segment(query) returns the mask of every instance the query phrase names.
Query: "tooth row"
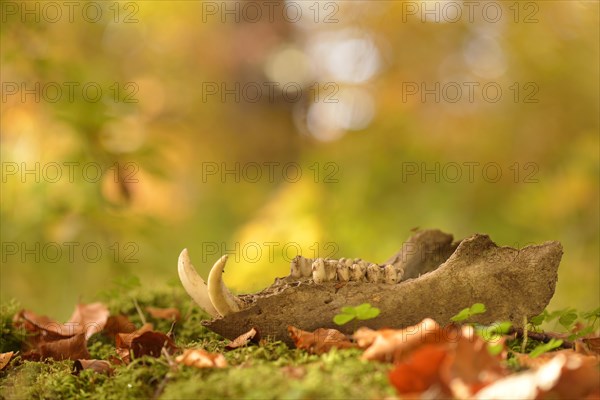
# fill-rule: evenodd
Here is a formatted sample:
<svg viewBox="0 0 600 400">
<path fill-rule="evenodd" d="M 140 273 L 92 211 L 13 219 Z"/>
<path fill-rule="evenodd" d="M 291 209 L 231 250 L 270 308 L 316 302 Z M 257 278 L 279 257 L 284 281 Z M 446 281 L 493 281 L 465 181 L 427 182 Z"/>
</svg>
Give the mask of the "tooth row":
<svg viewBox="0 0 600 400">
<path fill-rule="evenodd" d="M 318 258 L 314 260 L 298 256 L 291 263 L 291 268 L 290 275 L 295 278 L 311 277 L 315 283 L 332 282 L 330 281 L 346 282 L 350 281 L 376 283 L 380 282 L 383 283 L 394 284 L 400 282 L 404 273 L 403 269 L 390 264 L 382 266 L 359 259 L 342 258 L 338 260 Z"/>
<path fill-rule="evenodd" d="M 342 258 L 337 260 L 318 258 L 314 260 L 298 256 L 291 261 L 291 269 L 290 276 L 296 279 L 307 277 L 312 278 L 315 283 L 334 282 L 348 282 L 348 281 L 395 284 L 401 280 L 404 273 L 404 269 L 389 265 L 382 266 L 357 259 L 350 259 Z M 227 255 L 222 256 L 213 266 L 209 274 L 207 282 L 197 273 L 191 262 L 187 249 L 183 249 L 178 260 L 178 274 L 184 288 L 197 304 L 213 317 L 223 316 L 240 311 L 244 306 L 243 300 L 231 293 L 224 283 L 222 277 L 227 259 Z"/>
</svg>

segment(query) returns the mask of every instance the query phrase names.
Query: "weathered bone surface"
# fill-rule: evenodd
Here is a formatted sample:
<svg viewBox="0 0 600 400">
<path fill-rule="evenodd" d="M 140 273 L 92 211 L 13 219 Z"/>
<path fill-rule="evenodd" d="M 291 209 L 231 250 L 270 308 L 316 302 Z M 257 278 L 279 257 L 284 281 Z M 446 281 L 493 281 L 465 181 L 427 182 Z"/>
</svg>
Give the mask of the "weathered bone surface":
<svg viewBox="0 0 600 400">
<path fill-rule="evenodd" d="M 225 316 L 204 323 L 208 328 L 231 340 L 255 326 L 260 330 L 263 337 L 271 337 L 292 344 L 287 334 L 287 326 L 292 325 L 304 330 L 333 327 L 350 334 L 353 328 L 350 324 L 338 328 L 331 320 L 344 306 L 361 304 L 367 302 L 381 309 L 379 317 L 360 323 L 371 328 L 391 327 L 398 328 L 416 324 L 426 317 L 430 317 L 443 324 L 459 311 L 477 302 L 484 303 L 489 311 L 472 319 L 483 324 L 507 319 L 521 325 L 524 316 L 530 317 L 540 313 L 552 297 L 556 284 L 558 267 L 562 254 L 562 246 L 557 242 L 548 242 L 519 250 L 507 247 L 498 247 L 485 235 L 474 235 L 458 243 L 452 243 L 452 236 L 436 230 L 418 232 L 404 244 L 400 252 L 383 264 L 379 265 L 356 259 L 309 259 L 298 257 L 292 261 L 290 276 L 278 278 L 273 285 L 256 294 L 238 296 L 234 301 L 240 311 L 226 310 Z M 222 271 L 221 258 L 213 268 Z"/>
</svg>

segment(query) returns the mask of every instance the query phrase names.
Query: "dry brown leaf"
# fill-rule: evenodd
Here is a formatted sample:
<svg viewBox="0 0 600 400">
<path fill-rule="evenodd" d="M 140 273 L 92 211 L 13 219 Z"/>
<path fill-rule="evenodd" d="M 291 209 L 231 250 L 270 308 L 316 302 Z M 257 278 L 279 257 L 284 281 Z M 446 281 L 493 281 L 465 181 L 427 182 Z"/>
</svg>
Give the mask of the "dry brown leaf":
<svg viewBox="0 0 600 400">
<path fill-rule="evenodd" d="M 226 358 L 221 354 L 215 353 L 209 353 L 202 349 L 186 349 L 182 355 L 176 357 L 175 362 L 183 364 L 187 366 L 192 366 L 198 368 L 223 368 L 227 366 Z"/>
<path fill-rule="evenodd" d="M 547 353 L 550 359 L 539 367 L 534 369 L 500 379 L 479 391 L 475 397 L 479 399 L 493 399 L 516 398 L 522 399 L 587 398 L 595 398 L 600 396 L 600 379 L 597 362 L 590 362 L 591 358 L 586 358 L 573 352 L 560 352 Z"/>
<path fill-rule="evenodd" d="M 436 344 L 445 343 L 458 337 L 463 334 L 458 327 L 451 325 L 445 328 L 441 328 L 434 320 L 427 318 L 416 325 L 399 330 L 389 329 L 383 329 L 375 331 L 367 328 L 361 328 L 353 335 L 360 348 L 367 348 L 361 357 L 366 360 L 374 360 L 388 362 L 394 362 L 401 361 L 404 356 L 419 347 L 425 344 Z"/>
<path fill-rule="evenodd" d="M 2 370 L 7 366 L 11 359 L 14 353 L 14 352 L 10 351 L 12 352 L 1 353 L 0 356 L 0 370 Z"/>
<path fill-rule="evenodd" d="M 121 333 L 116 335 L 116 349 L 117 353 L 126 364 L 131 361 L 130 357 L 131 351 L 137 357 L 141 357 L 147 355 L 154 357 L 160 357 L 163 347 L 170 353 L 173 353 L 177 348 L 172 339 L 164 333 L 152 331 L 152 324 L 147 323 L 143 327 L 136 331 L 131 333 Z"/>
<path fill-rule="evenodd" d="M 146 307 L 146 311 L 154 318 L 179 321 L 181 317 L 180 311 L 176 308 L 164 308 L 150 307 Z"/>
<path fill-rule="evenodd" d="M 133 339 L 131 343 L 131 349 L 136 357 L 141 357 L 145 355 L 156 357 L 160 357 L 163 346 L 170 354 L 177 350 L 177 347 L 171 338 L 164 333 L 151 331 L 152 332 L 146 332 Z"/>
<path fill-rule="evenodd" d="M 497 380 L 507 375 L 508 371 L 503 366 L 502 361 L 503 357 L 499 355 L 493 356 L 488 350 L 488 343 L 478 336 L 470 336 L 465 334 L 460 336 L 456 342 L 450 342 L 447 344 L 448 354 L 440 369 L 440 375 L 447 392 L 451 392 L 456 398 L 470 398 L 476 393 L 484 387 Z"/>
<path fill-rule="evenodd" d="M 74 325 L 76 334 L 85 333 L 86 340 L 90 338 L 95 333 L 101 332 L 105 327 L 109 314 L 108 308 L 103 304 L 99 302 L 88 304 L 77 304 L 76 308 L 69 320 L 70 321 L 64 325 Z"/>
<path fill-rule="evenodd" d="M 249 331 L 239 336 L 225 346 L 225 350 L 232 350 L 246 345 L 251 342 L 257 344 L 260 342 L 260 334 L 256 328 L 251 328 Z"/>
<path fill-rule="evenodd" d="M 109 316 L 106 324 L 104 328 L 104 333 L 109 336 L 114 337 L 120 333 L 131 333 L 136 330 L 135 325 L 129 320 L 127 316 L 123 315 L 117 315 L 113 316 Z"/>
<path fill-rule="evenodd" d="M 595 337 L 591 338 L 586 338 L 580 339 L 575 342 L 575 350 L 579 353 L 587 355 L 593 355 L 600 356 L 600 337 Z"/>
<path fill-rule="evenodd" d="M 146 323 L 139 329 L 129 333 L 119 333 L 115 336 L 116 348 L 130 348 L 132 340 L 146 332 L 149 332 L 153 330 L 153 325 L 149 323 Z"/>
<path fill-rule="evenodd" d="M 34 334 L 37 337 L 31 342 L 34 346 L 40 341 L 46 342 L 73 336 L 84 333 L 86 340 L 95 333 L 102 331 L 108 318 L 109 312 L 105 305 L 101 303 L 93 303 L 89 304 L 78 304 L 68 322 L 62 324 L 44 315 L 38 315 L 32 311 L 27 310 L 23 310 L 16 314 L 13 320 L 13 325 L 17 327 L 22 327 L 30 333 Z"/>
<path fill-rule="evenodd" d="M 108 361 L 102 360 L 98 360 L 92 359 L 93 360 L 84 359 L 79 359 L 74 362 L 73 369 L 73 374 L 78 375 L 83 370 L 90 369 L 98 373 L 104 373 L 110 376 L 113 372 L 113 369 Z"/>
<path fill-rule="evenodd" d="M 86 346 L 86 338 L 84 333 L 82 333 L 77 335 L 63 339 L 42 343 L 39 346 L 38 351 L 42 360 L 48 358 L 52 358 L 56 360 L 63 360 L 67 359 L 74 360 L 91 358 Z"/>
<path fill-rule="evenodd" d="M 346 335 L 334 329 L 319 328 L 313 332 L 304 331 L 292 326 L 288 326 L 288 333 L 294 342 L 296 347 L 297 348 L 306 350 L 312 354 L 322 354 L 331 350 L 331 348 L 338 348 L 342 349 L 356 347 L 354 343 L 349 340 Z"/>
<path fill-rule="evenodd" d="M 529 354 L 517 353 L 512 353 L 521 366 L 532 369 L 538 368 L 550 361 L 558 354 L 563 354 L 568 357 L 580 359 L 583 362 L 593 363 L 598 361 L 598 357 L 595 355 L 587 355 L 578 351 L 570 349 L 563 349 L 555 351 L 540 354 L 539 356 L 532 358 Z"/>
<path fill-rule="evenodd" d="M 390 382 L 396 389 L 399 395 L 407 395 L 408 399 L 427 390 L 434 384 L 439 383 L 439 368 L 444 359 L 447 355 L 447 350 L 445 344 L 439 345 L 429 344 L 417 349 L 407 357 L 406 361 L 398 363 L 394 369 L 388 375 Z"/>
</svg>

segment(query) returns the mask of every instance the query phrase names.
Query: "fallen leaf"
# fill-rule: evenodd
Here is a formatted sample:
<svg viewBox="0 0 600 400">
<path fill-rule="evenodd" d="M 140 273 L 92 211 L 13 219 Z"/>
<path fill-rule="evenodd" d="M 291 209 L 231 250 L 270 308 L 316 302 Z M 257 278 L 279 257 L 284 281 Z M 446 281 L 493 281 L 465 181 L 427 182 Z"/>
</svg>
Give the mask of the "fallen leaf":
<svg viewBox="0 0 600 400">
<path fill-rule="evenodd" d="M 589 355 L 593 355 L 600 356 L 600 337 L 595 337 L 593 338 L 586 338 L 580 339 L 575 342 L 575 350 L 579 353 Z"/>
<path fill-rule="evenodd" d="M 41 359 L 52 358 L 55 360 L 63 360 L 67 359 L 74 360 L 91 358 L 86 346 L 86 338 L 84 332 L 71 337 L 43 343 L 40 344 L 38 349 Z"/>
<path fill-rule="evenodd" d="M 562 354 L 573 359 L 578 359 L 584 362 L 597 362 L 599 358 L 595 355 L 589 355 L 570 349 L 563 349 L 560 350 L 544 353 L 532 358 L 529 354 L 513 353 L 513 355 L 517 360 L 521 366 L 532 369 L 538 368 L 550 361 L 558 354 Z"/>
<path fill-rule="evenodd" d="M 227 366 L 226 358 L 221 354 L 215 353 L 209 353 L 202 349 L 186 349 L 182 355 L 176 357 L 175 362 L 183 364 L 187 366 L 192 366 L 198 368 L 223 368 Z"/>
<path fill-rule="evenodd" d="M 239 336 L 225 346 L 225 350 L 232 350 L 246 345 L 251 342 L 257 344 L 260 342 L 260 336 L 256 328 L 251 328 L 249 331 Z"/>
<path fill-rule="evenodd" d="M 154 318 L 179 321 L 181 317 L 180 311 L 176 308 L 164 308 L 150 307 L 146 307 L 146 311 Z"/>
<path fill-rule="evenodd" d="M 503 357 L 499 355 L 491 355 L 488 349 L 488 343 L 478 336 L 461 335 L 455 342 L 448 342 L 447 347 L 448 351 L 448 355 L 440 368 L 440 376 L 447 392 L 451 392 L 455 398 L 470 398 L 476 393 L 484 387 L 497 380 L 507 375 L 508 371 L 503 366 L 502 361 Z"/>
<path fill-rule="evenodd" d="M 113 369 L 108 361 L 103 360 L 99 360 L 91 359 L 93 360 L 85 359 L 79 359 L 75 361 L 73 367 L 73 374 L 78 375 L 83 370 L 90 369 L 98 373 L 104 373 L 110 376 L 113 372 Z"/>
<path fill-rule="evenodd" d="M 114 337 L 120 333 L 131 333 L 136 330 L 135 325 L 129 320 L 127 316 L 123 315 L 116 315 L 114 316 L 109 316 L 108 318 L 103 332 L 109 336 Z"/>
<path fill-rule="evenodd" d="M 164 333 L 151 331 L 150 332 L 146 332 L 133 339 L 131 343 L 131 349 L 136 357 L 141 357 L 145 355 L 156 357 L 161 357 L 162 347 L 166 348 L 167 352 L 172 353 L 177 349 L 177 347 L 171 338 Z"/>
<path fill-rule="evenodd" d="M 288 333 L 294 342 L 296 348 L 306 350 L 312 354 L 323 354 L 335 347 L 340 349 L 356 347 L 354 343 L 349 340 L 346 335 L 335 329 L 331 329 L 319 328 L 313 332 L 309 332 L 301 330 L 292 326 L 288 326 Z"/>
<path fill-rule="evenodd" d="M 46 316 L 37 314 L 32 311 L 26 310 L 22 310 L 13 317 L 13 325 L 16 327 L 22 327 L 30 333 L 40 335 L 31 343 L 35 345 L 37 341 L 49 341 L 78 335 L 84 333 L 86 341 L 95 333 L 102 331 L 110 313 L 104 304 L 98 302 L 89 304 L 78 304 L 68 322 L 62 324 Z"/>
<path fill-rule="evenodd" d="M 66 325 L 74 325 L 76 334 L 85 333 L 86 340 L 90 338 L 95 333 L 101 332 L 105 326 L 110 313 L 107 307 L 103 304 L 99 302 L 88 304 L 77 304 L 76 308 Z"/>
<path fill-rule="evenodd" d="M 405 394 L 410 398 L 427 390 L 435 383 L 440 382 L 439 373 L 439 367 L 447 354 L 447 350 L 444 345 L 438 345 L 430 344 L 417 349 L 408 356 L 404 362 L 398 363 L 394 369 L 388 375 L 390 382 L 396 389 L 399 395 Z"/>
<path fill-rule="evenodd" d="M 0 370 L 2 370 L 7 366 L 11 359 L 14 353 L 14 352 L 10 351 L 12 352 L 1 353 L 0 356 Z"/>
<path fill-rule="evenodd" d="M 419 347 L 425 344 L 436 344 L 445 343 L 450 340 L 454 340 L 463 333 L 456 325 L 450 325 L 445 328 L 441 328 L 434 320 L 427 318 L 416 325 L 397 330 L 393 329 L 388 329 L 372 330 L 368 328 L 360 328 L 355 332 L 354 337 L 360 348 L 365 348 L 362 358 L 366 360 L 374 360 L 386 362 L 394 362 L 401 361 L 404 356 Z"/>
<path fill-rule="evenodd" d="M 116 349 L 117 353 L 125 363 L 129 363 L 131 351 L 137 357 L 141 357 L 147 355 L 154 357 L 160 357 L 164 346 L 169 353 L 174 352 L 177 348 L 172 339 L 164 333 L 152 331 L 152 324 L 147 323 L 143 327 L 136 331 L 131 333 L 120 333 L 116 335 Z"/>
<path fill-rule="evenodd" d="M 479 399 L 502 399 L 506 398 L 535 399 L 542 398 L 546 399 L 557 398 L 595 398 L 600 396 L 600 382 L 598 372 L 598 364 L 583 358 L 573 352 L 556 352 L 545 355 L 551 359 L 537 368 L 500 379 L 479 391 L 475 397 Z"/>
<path fill-rule="evenodd" d="M 119 333 L 115 336 L 116 348 L 130 348 L 132 340 L 146 332 L 149 332 L 153 330 L 153 325 L 149 323 L 145 323 L 140 329 L 127 333 Z"/>
</svg>

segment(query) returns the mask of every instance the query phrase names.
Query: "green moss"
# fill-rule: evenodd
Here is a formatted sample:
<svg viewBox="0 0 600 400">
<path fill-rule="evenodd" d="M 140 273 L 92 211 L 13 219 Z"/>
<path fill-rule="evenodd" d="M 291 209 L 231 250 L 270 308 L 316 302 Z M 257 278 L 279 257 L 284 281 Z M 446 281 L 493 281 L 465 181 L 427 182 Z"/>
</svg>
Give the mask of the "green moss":
<svg viewBox="0 0 600 400">
<path fill-rule="evenodd" d="M 10 399 L 18 399 L 67 398 L 76 396 L 80 391 L 81 383 L 79 379 L 71 374 L 72 368 L 72 361 L 67 361 L 43 363 L 26 361 L 20 365 L 11 367 L 11 370 L 0 381 L 0 388 L 3 398 Z"/>
<path fill-rule="evenodd" d="M 359 350 L 334 351 L 320 356 L 312 355 L 298 349 L 289 349 L 283 342 L 266 342 L 259 346 L 244 347 L 228 352 L 223 348 L 229 342 L 200 325 L 207 315 L 194 306 L 183 290 L 173 289 L 165 292 L 145 293 L 133 291 L 112 298 L 110 304 L 111 312 L 125 314 L 139 327 L 142 319 L 135 306 L 135 298 L 147 321 L 152 322 L 157 330 L 166 332 L 171 328 L 172 322 L 152 319 L 144 311 L 146 306 L 163 307 L 176 307 L 182 312 L 182 320 L 174 325 L 173 330 L 176 344 L 182 348 L 200 347 L 212 352 L 224 353 L 229 367 L 222 369 L 200 369 L 179 365 L 173 369 L 164 357 L 159 358 L 143 357 L 126 366 L 115 367 L 113 375 L 109 376 L 91 371 L 82 371 L 78 377 L 72 374 L 73 361 L 24 362 L 18 356 L 0 375 L 0 399 L 47 399 L 64 398 L 87 399 L 162 398 L 166 399 L 229 398 L 379 398 L 393 395 L 394 391 L 386 378 L 391 365 L 361 361 Z M 3 332 L 2 345 L 9 350 L 18 350 L 25 336 L 11 328 L 10 320 L 19 307 L 15 302 L 2 306 L 1 320 Z M 102 334 L 95 334 L 87 344 L 92 358 L 105 359 L 116 353 L 112 339 Z"/>
<path fill-rule="evenodd" d="M 19 311 L 20 307 L 19 303 L 13 300 L 5 304 L 0 305 L 0 353 L 20 350 L 21 344 L 24 340 L 26 336 L 26 332 L 24 330 L 15 328 L 12 325 L 12 320 L 15 314 Z"/>
<path fill-rule="evenodd" d="M 184 366 L 173 376 L 173 380 L 165 389 L 161 398 L 201 399 L 216 398 L 262 398 L 266 399 L 285 398 L 379 398 L 392 396 L 395 392 L 388 382 L 387 373 L 392 365 L 360 361 L 360 352 L 353 350 L 334 351 L 320 356 L 309 356 L 298 350 L 289 350 L 282 355 L 283 345 L 274 343 L 262 348 L 240 349 L 226 355 L 230 364 L 228 368 L 216 370 L 200 370 Z M 303 376 L 294 378 L 286 371 L 286 367 L 294 367 Z M 279 358 L 273 358 L 277 355 L 283 356 Z"/>
</svg>

